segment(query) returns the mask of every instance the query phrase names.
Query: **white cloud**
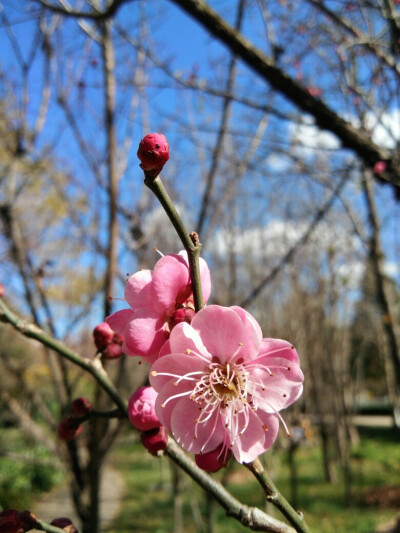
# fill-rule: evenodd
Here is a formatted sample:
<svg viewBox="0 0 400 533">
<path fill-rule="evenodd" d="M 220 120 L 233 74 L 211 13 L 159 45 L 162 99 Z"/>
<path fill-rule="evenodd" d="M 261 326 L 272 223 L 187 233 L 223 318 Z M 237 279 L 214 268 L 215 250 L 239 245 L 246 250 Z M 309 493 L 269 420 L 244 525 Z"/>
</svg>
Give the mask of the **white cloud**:
<svg viewBox="0 0 400 533">
<path fill-rule="evenodd" d="M 308 158 L 314 156 L 317 150 L 335 150 L 340 148 L 340 142 L 336 136 L 328 131 L 319 129 L 315 124 L 313 118 L 309 116 L 303 116 L 303 123 L 300 124 L 292 122 L 289 126 L 289 134 L 290 140 L 296 144 L 295 149 L 296 156 Z"/>
<path fill-rule="evenodd" d="M 280 258 L 302 237 L 309 227 L 309 223 L 303 222 L 294 222 L 274 219 L 265 226 L 253 228 L 243 231 L 238 230 L 234 238 L 235 253 L 246 255 L 250 254 L 254 259 Z M 348 250 L 359 250 L 359 240 L 342 227 L 325 222 L 321 222 L 314 231 L 305 246 L 324 253 L 329 249 L 339 250 L 344 253 Z M 208 248 L 216 250 L 219 256 L 227 256 L 229 241 L 224 230 L 219 230 Z"/>
</svg>

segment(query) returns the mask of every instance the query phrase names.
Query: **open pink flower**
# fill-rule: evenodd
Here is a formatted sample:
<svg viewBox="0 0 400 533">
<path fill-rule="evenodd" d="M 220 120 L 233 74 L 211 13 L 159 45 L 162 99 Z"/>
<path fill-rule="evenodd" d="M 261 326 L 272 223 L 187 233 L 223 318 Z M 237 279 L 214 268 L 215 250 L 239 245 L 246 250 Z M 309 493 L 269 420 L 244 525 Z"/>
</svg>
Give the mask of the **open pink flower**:
<svg viewBox="0 0 400 533">
<path fill-rule="evenodd" d="M 149 270 L 143 270 L 136 273 L 129 278 L 125 290 L 125 299 L 132 309 L 124 309 L 109 316 L 106 320 L 114 331 L 121 333 L 125 339 L 122 349 L 125 354 L 141 356 L 150 364 L 155 361 L 163 344 L 169 337 L 171 331 L 178 323 L 185 322 L 189 323 L 195 314 L 188 262 L 186 251 L 178 254 L 172 254 L 162 257 L 156 264 L 153 271 Z M 206 263 L 201 257 L 200 262 L 200 272 L 204 302 L 208 300 L 211 289 L 210 273 Z"/>
<path fill-rule="evenodd" d="M 153 364 L 150 374 L 150 383 L 158 393 L 156 404 L 156 412 L 160 420 L 186 450 L 194 454 L 208 453 L 222 444 L 221 455 L 231 450 L 238 462 L 250 462 L 270 447 L 276 439 L 280 420 L 284 423 L 278 412 L 294 402 L 302 393 L 303 374 L 300 369 L 297 352 L 289 342 L 277 339 L 263 339 L 260 326 L 248 312 L 238 307 L 227 308 L 211 304 L 196 314 L 190 325 L 186 323 L 178 324 L 172 331 L 169 339 L 170 353 L 161 357 Z"/>
</svg>

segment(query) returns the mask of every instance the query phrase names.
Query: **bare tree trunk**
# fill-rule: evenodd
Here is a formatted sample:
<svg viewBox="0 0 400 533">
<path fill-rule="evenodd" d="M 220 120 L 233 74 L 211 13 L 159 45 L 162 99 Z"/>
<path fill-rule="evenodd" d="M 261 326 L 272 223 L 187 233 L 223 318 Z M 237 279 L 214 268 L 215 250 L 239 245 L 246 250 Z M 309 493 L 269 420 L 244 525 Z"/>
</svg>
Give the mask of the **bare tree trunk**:
<svg viewBox="0 0 400 533">
<path fill-rule="evenodd" d="M 106 22 L 102 26 L 102 49 L 104 65 L 105 107 L 105 123 L 107 139 L 108 187 L 109 199 L 108 210 L 109 218 L 108 259 L 108 263 L 105 282 L 105 297 L 104 306 L 105 316 L 109 315 L 111 311 L 111 305 L 109 297 L 113 294 L 114 281 L 117 270 L 117 245 L 118 233 L 117 210 L 118 187 L 117 158 L 117 145 L 115 121 L 115 110 L 116 86 L 114 70 L 115 66 L 115 62 L 113 44 L 111 38 L 111 28 L 110 23 Z"/>
<path fill-rule="evenodd" d="M 389 354 L 392 370 L 396 385 L 396 403 L 398 406 L 400 393 L 400 348 L 395 329 L 396 325 L 396 319 L 388 292 L 383 265 L 383 254 L 381 246 L 379 231 L 379 222 L 376 210 L 373 192 L 372 176 L 370 171 L 364 170 L 362 177 L 362 182 L 367 209 L 371 233 L 370 238 L 370 260 L 375 279 L 377 302 L 381 312 L 382 322 L 388 349 L 384 351 Z"/>
</svg>

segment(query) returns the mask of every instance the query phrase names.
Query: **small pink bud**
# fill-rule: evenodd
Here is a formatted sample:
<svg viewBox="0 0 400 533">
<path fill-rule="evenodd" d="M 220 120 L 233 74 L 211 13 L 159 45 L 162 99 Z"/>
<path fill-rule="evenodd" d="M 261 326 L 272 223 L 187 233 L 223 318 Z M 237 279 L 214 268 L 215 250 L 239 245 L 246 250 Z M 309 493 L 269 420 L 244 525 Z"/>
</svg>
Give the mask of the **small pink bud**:
<svg viewBox="0 0 400 533">
<path fill-rule="evenodd" d="M 176 310 L 175 311 L 172 317 L 171 324 L 172 327 L 182 322 L 186 322 L 190 324 L 192 320 L 195 315 L 195 311 L 191 308 L 189 307 L 185 307 L 187 308 L 180 308 Z"/>
<path fill-rule="evenodd" d="M 146 431 L 142 431 L 140 439 L 142 444 L 152 455 L 158 455 L 158 453 L 166 448 L 168 441 L 168 435 L 166 430 L 164 426 L 163 426 Z"/>
<path fill-rule="evenodd" d="M 78 530 L 73 523 L 69 518 L 61 517 L 53 520 L 50 524 L 61 529 L 62 529 L 68 533 L 79 533 Z"/>
<path fill-rule="evenodd" d="M 150 133 L 143 138 L 140 142 L 137 155 L 141 162 L 140 166 L 145 172 L 150 172 L 153 177 L 156 177 L 161 171 L 164 165 L 169 160 L 169 148 L 167 139 L 163 134 L 157 133 Z"/>
<path fill-rule="evenodd" d="M 3 284 L 0 284 L 0 298 L 4 296 L 5 292 L 5 288 Z"/>
<path fill-rule="evenodd" d="M 231 456 L 231 451 L 229 450 L 226 451 L 222 450 L 222 443 L 216 449 L 206 453 L 202 454 L 195 454 L 195 461 L 198 467 L 209 472 L 214 473 L 218 471 L 222 468 L 227 466 L 228 463 Z"/>
<path fill-rule="evenodd" d="M 93 330 L 94 341 L 98 351 L 102 351 L 106 349 L 109 344 L 113 341 L 114 336 L 114 332 L 111 328 L 108 323 L 104 322 L 95 327 L 94 332 Z"/>
<path fill-rule="evenodd" d="M 122 353 L 123 353 L 121 345 L 113 342 L 112 343 L 107 346 L 107 347 L 102 353 L 104 359 L 116 359 L 120 357 L 121 357 Z"/>
<path fill-rule="evenodd" d="M 308 88 L 307 86 L 307 91 L 310 95 L 318 98 L 319 97 L 322 95 L 322 91 L 321 89 L 317 87 L 309 86 Z"/>
<path fill-rule="evenodd" d="M 373 172 L 376 174 L 380 174 L 386 170 L 387 166 L 387 164 L 383 161 L 380 161 L 376 162 L 373 168 Z"/>
<path fill-rule="evenodd" d="M 83 417 L 87 415 L 91 412 L 93 408 L 91 403 L 88 399 L 84 397 L 82 397 L 75 399 L 71 404 L 71 411 L 74 416 L 79 417 Z"/>
<path fill-rule="evenodd" d="M 62 419 L 57 429 L 57 433 L 60 439 L 67 442 L 71 441 L 76 437 L 80 435 L 82 431 L 82 427 L 77 420 L 77 419 L 72 416 L 68 415 Z"/>
<path fill-rule="evenodd" d="M 130 421 L 133 426 L 142 431 L 150 430 L 162 426 L 155 412 L 155 403 L 157 396 L 157 392 L 151 387 L 139 387 L 131 396 L 128 403 L 128 416 Z"/>
</svg>

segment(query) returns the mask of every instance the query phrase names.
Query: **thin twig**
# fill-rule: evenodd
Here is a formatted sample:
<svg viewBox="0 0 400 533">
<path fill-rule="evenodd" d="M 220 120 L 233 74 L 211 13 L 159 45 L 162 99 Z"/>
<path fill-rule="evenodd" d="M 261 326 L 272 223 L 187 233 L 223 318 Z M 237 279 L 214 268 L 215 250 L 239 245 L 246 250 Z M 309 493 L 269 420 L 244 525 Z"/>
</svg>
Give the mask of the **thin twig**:
<svg viewBox="0 0 400 533">
<path fill-rule="evenodd" d="M 195 310 L 198 311 L 204 307 L 203 296 L 201 286 L 201 282 L 199 260 L 202 246 L 199 240 L 197 233 L 193 232 L 189 234 L 186 229 L 171 199 L 162 182 L 160 177 L 153 178 L 150 174 L 145 172 L 145 178 L 144 183 L 155 195 L 164 209 L 175 229 L 188 255 Z"/>
</svg>

